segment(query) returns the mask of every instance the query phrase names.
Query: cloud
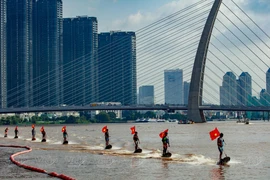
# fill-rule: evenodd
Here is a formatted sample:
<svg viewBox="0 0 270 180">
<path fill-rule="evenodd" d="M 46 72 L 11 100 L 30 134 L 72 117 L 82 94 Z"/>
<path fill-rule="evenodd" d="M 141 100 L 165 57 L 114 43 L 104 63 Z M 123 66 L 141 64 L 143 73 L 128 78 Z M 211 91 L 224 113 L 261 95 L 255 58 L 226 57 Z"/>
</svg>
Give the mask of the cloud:
<svg viewBox="0 0 270 180">
<path fill-rule="evenodd" d="M 180 1 L 173 1 L 166 4 L 162 6 L 156 10 L 151 12 L 146 12 L 139 10 L 134 14 L 130 14 L 127 18 L 113 20 L 112 25 L 113 29 L 128 29 L 134 31 L 135 31 L 152 23 L 175 12 L 180 10 L 189 5 L 195 2 L 197 2 L 196 0 L 184 1 L 178 0 Z"/>
</svg>

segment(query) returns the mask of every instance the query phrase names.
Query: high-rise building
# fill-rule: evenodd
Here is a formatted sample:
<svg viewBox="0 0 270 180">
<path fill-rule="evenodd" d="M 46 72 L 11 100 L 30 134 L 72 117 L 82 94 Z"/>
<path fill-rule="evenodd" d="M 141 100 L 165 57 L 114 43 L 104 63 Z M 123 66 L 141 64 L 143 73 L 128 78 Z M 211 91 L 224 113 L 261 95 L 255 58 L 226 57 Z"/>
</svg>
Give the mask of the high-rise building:
<svg viewBox="0 0 270 180">
<path fill-rule="evenodd" d="M 241 96 L 240 92 L 241 92 L 240 80 L 238 78 L 236 81 L 236 91 L 237 101 L 237 105 L 243 105 L 241 101 Z"/>
<path fill-rule="evenodd" d="M 150 85 L 146 86 L 141 86 L 139 89 L 139 104 L 143 104 L 154 105 L 154 86 Z"/>
<path fill-rule="evenodd" d="M 266 73 L 266 90 L 269 95 L 270 95 L 270 67 Z"/>
<path fill-rule="evenodd" d="M 262 89 L 260 93 L 260 104 L 263 106 L 269 106 L 270 104 L 270 97 L 268 93 L 267 93 L 265 89 Z"/>
<path fill-rule="evenodd" d="M 165 70 L 164 73 L 164 77 L 165 99 L 165 103 L 168 104 L 182 104 L 184 103 L 183 94 L 183 70 L 181 69 L 175 69 L 171 70 Z"/>
<path fill-rule="evenodd" d="M 6 47 L 7 43 L 6 45 L 6 0 L 0 0 L 0 108 L 6 108 L 7 104 L 7 89 L 6 78 L 7 74 L 6 70 L 7 66 Z"/>
<path fill-rule="evenodd" d="M 220 90 L 220 105 L 236 105 L 237 103 L 237 86 L 236 77 L 233 72 L 227 72 L 223 77 L 222 87 L 221 85 Z"/>
<path fill-rule="evenodd" d="M 32 38 L 32 20 L 33 4 L 33 0 L 7 0 L 7 100 L 8 106 L 19 107 L 29 106 L 32 105 L 32 74 L 33 53 Z"/>
<path fill-rule="evenodd" d="M 239 87 L 240 92 L 238 92 L 240 96 L 241 101 L 241 105 L 252 105 L 251 98 L 252 100 L 252 80 L 250 74 L 247 72 L 242 72 L 240 76 L 239 77 L 239 81 L 240 89 Z"/>
<path fill-rule="evenodd" d="M 92 102 L 98 102 L 98 68 L 97 64 L 98 46 L 98 23 L 96 17 L 92 17 L 82 16 L 84 17 L 68 18 L 64 18 L 63 21 L 63 70 L 64 74 L 63 78 L 64 84 L 64 104 L 89 104 Z"/>
<path fill-rule="evenodd" d="M 184 81 L 184 104 L 187 105 L 188 105 L 189 90 L 190 88 L 190 82 L 188 82 Z"/>
<path fill-rule="evenodd" d="M 34 3 L 33 28 L 34 26 L 33 39 L 34 50 L 33 55 L 33 76 L 34 80 L 33 87 L 34 94 L 33 99 L 33 106 L 39 106 L 43 105 L 47 106 L 52 105 L 58 105 L 62 103 L 63 98 L 62 94 L 63 90 L 63 72 L 62 68 L 63 60 L 63 45 L 62 36 L 63 30 L 62 7 L 62 0 L 38 0 Z"/>
<path fill-rule="evenodd" d="M 136 93 L 137 89 L 136 74 L 136 37 L 135 32 L 130 32 L 112 31 L 110 32 L 100 33 L 98 36 L 98 66 L 99 96 L 99 101 L 110 102 L 120 102 L 125 105 L 126 104 L 136 104 L 137 100 L 137 96 Z"/>
</svg>

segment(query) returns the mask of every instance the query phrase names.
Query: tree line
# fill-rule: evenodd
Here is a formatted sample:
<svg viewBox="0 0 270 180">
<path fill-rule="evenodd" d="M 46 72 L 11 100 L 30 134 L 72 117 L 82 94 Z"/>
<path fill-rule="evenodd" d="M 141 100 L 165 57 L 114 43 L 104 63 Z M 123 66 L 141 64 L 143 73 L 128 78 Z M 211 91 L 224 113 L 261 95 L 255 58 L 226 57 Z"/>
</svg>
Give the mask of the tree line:
<svg viewBox="0 0 270 180">
<path fill-rule="evenodd" d="M 17 115 L 13 116 L 3 117 L 0 120 L 0 125 L 15 125 L 27 123 L 39 124 L 71 124 L 92 123 L 123 123 L 131 120 L 135 120 L 143 118 L 157 118 L 157 117 L 156 113 L 152 111 L 148 111 L 145 113 L 143 113 L 135 111 L 122 111 L 122 114 L 123 118 L 117 118 L 115 113 L 113 112 L 101 112 L 93 117 L 90 116 L 92 115 L 88 112 L 80 112 L 80 114 L 78 117 L 74 116 L 51 117 L 51 118 L 46 115 L 47 114 L 43 114 L 40 116 L 34 116 L 28 119 L 26 118 L 21 118 Z M 168 120 L 169 119 L 186 120 L 187 118 L 186 116 L 178 113 L 170 114 L 171 113 L 166 113 L 163 115 L 158 117 Z"/>
</svg>

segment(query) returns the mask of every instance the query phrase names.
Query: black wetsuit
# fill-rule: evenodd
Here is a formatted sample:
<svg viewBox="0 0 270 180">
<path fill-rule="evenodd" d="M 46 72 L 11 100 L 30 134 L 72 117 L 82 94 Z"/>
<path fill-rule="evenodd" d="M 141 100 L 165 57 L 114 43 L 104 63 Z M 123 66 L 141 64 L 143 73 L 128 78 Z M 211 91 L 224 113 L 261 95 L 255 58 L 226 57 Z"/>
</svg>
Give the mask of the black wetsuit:
<svg viewBox="0 0 270 180">
<path fill-rule="evenodd" d="M 66 131 L 64 131 L 63 134 L 64 142 L 67 141 L 67 137 L 68 135 Z"/>
<path fill-rule="evenodd" d="M 7 137 L 8 129 L 6 127 L 5 132 L 5 136 L 3 137 Z"/>
<path fill-rule="evenodd" d="M 34 127 L 32 130 L 32 138 L 35 138 L 36 132 Z"/>
<path fill-rule="evenodd" d="M 138 148 L 138 143 L 139 139 L 137 134 L 136 133 L 133 137 L 133 138 L 135 145 L 135 150 L 139 149 Z"/>
<path fill-rule="evenodd" d="M 46 140 L 46 132 L 44 131 L 42 131 L 42 139 L 45 140 Z"/>
<path fill-rule="evenodd" d="M 109 145 L 109 132 L 107 132 L 109 131 L 105 132 L 105 136 L 106 146 Z"/>
<path fill-rule="evenodd" d="M 18 135 L 18 131 L 19 133 L 18 129 L 15 129 L 14 133 L 15 131 L 15 137 L 19 136 Z"/>
</svg>

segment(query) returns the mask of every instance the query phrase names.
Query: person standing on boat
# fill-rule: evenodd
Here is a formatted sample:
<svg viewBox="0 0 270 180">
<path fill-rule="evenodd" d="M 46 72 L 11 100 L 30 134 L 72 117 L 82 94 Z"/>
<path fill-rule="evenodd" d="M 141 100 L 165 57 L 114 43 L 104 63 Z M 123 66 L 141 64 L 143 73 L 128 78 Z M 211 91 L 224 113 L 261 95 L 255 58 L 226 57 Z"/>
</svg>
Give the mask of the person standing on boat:
<svg viewBox="0 0 270 180">
<path fill-rule="evenodd" d="M 162 137 L 163 149 L 163 154 L 164 156 L 167 152 L 168 146 L 170 147 L 169 138 L 167 137 L 168 133 L 169 132 L 165 132 L 163 138 Z"/>
<path fill-rule="evenodd" d="M 221 161 L 223 153 L 224 144 L 223 133 L 220 133 L 220 135 L 218 139 L 217 138 L 217 143 L 218 149 L 220 153 L 219 158 L 219 163 Z"/>
<path fill-rule="evenodd" d="M 138 143 L 140 143 L 139 136 L 138 138 L 138 134 L 136 131 L 133 137 L 133 139 L 135 146 L 135 152 L 138 148 Z"/>
</svg>

